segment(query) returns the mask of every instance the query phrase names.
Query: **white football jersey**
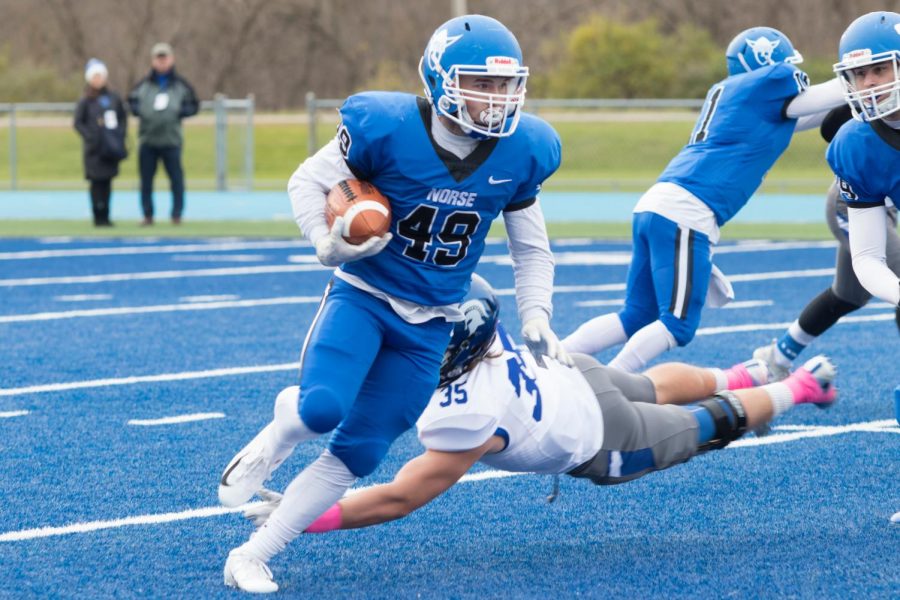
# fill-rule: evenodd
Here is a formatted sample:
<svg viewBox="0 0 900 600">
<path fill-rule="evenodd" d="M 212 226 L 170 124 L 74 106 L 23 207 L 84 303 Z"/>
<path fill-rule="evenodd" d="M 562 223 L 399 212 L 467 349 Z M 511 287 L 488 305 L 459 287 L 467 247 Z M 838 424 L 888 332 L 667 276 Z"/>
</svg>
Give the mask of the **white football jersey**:
<svg viewBox="0 0 900 600">
<path fill-rule="evenodd" d="M 495 434 L 508 440 L 503 451 L 485 456 L 480 461 L 495 468 L 513 472 L 565 473 L 592 458 L 601 448 L 603 433 L 602 415 L 594 392 L 578 370 L 547 359 L 547 368 L 539 368 L 529 352 L 520 352 L 501 329 L 487 355 L 497 357 L 484 359 L 471 371 L 435 393 L 417 423 L 419 439 L 426 448 L 441 451 L 462 451 L 477 448 Z"/>
</svg>

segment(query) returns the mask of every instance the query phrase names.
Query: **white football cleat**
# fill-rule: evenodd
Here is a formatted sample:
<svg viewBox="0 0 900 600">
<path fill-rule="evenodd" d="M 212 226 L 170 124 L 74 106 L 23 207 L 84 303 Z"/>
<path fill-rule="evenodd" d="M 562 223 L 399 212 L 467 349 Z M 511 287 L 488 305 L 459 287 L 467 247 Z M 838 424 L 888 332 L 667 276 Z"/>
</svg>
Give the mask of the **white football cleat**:
<svg viewBox="0 0 900 600">
<path fill-rule="evenodd" d="M 251 593 L 272 593 L 278 591 L 279 587 L 274 581 L 272 573 L 265 563 L 249 555 L 242 553 L 235 549 L 229 553 L 224 569 L 224 581 L 225 585 Z"/>
<path fill-rule="evenodd" d="M 771 375 L 768 383 L 772 383 L 780 381 L 786 378 L 790 373 L 790 366 L 785 367 L 779 364 L 776 360 L 777 352 L 777 340 L 773 339 L 771 343 L 765 346 L 757 348 L 753 353 L 752 357 L 765 363 Z"/>
<path fill-rule="evenodd" d="M 221 504 L 228 507 L 236 507 L 248 502 L 261 487 L 283 460 L 276 461 L 267 453 L 266 442 L 270 434 L 271 422 L 246 446 L 231 460 L 223 473 L 218 490 L 219 499 Z"/>
</svg>

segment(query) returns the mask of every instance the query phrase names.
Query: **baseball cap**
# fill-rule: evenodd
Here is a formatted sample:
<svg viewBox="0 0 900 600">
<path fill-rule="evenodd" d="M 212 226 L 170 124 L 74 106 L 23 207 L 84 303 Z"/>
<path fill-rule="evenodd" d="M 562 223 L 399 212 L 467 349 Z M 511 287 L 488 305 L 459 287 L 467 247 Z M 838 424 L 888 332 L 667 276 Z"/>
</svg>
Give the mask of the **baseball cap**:
<svg viewBox="0 0 900 600">
<path fill-rule="evenodd" d="M 163 56 L 169 56 L 173 55 L 173 50 L 171 45 L 165 42 L 161 42 L 155 44 L 152 48 L 151 55 L 152 57 Z"/>
</svg>

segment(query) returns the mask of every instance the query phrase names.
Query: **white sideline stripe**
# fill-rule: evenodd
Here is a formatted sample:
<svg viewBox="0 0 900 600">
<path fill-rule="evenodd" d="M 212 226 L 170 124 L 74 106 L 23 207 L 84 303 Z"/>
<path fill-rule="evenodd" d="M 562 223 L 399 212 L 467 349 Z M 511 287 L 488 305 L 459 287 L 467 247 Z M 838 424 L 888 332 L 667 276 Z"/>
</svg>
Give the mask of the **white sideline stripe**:
<svg viewBox="0 0 900 600">
<path fill-rule="evenodd" d="M 217 412 L 211 413 L 199 413 L 167 417 L 156 419 L 145 419 L 147 420 L 133 419 L 128 421 L 127 425 L 144 426 L 151 426 L 175 424 L 198 421 L 224 418 L 226 414 Z"/>
<path fill-rule="evenodd" d="M 246 367 L 227 368 L 199 371 L 142 376 L 81 381 L 14 388 L 0 389 L 0 397 L 11 396 L 89 388 L 114 386 L 119 385 L 128 385 L 151 382 L 163 382 L 242 375 L 248 374 L 294 370 L 299 369 L 300 362 Z"/>
<path fill-rule="evenodd" d="M 245 250 L 294 248 L 310 248 L 310 244 L 304 240 L 288 241 L 226 242 L 203 244 L 167 245 L 159 246 L 131 246 L 29 251 L 5 252 L 0 253 L 0 260 L 18 260 L 50 258 L 120 255 L 153 254 Z M 732 245 L 717 247 L 714 254 L 803 249 L 826 248 L 837 246 L 836 242 L 781 242 L 749 241 Z M 560 247 L 599 243 L 604 241 L 584 238 L 567 240 L 559 240 L 552 243 Z M 68 242 L 73 238 L 45 238 L 45 241 Z M 609 254 L 622 254 L 622 251 L 610 251 Z M 505 240 L 490 240 L 495 244 Z"/>
<path fill-rule="evenodd" d="M 229 308 L 247 308 L 251 307 L 296 304 L 314 304 L 320 302 L 322 296 L 299 296 L 295 297 L 281 297 L 253 300 L 211 301 L 137 307 L 126 307 L 64 311 L 5 316 L 0 317 L 0 323 L 5 323 L 41 321 L 87 317 L 140 314 L 167 312 L 207 310 L 215 310 Z"/>
<path fill-rule="evenodd" d="M 575 306 L 582 307 L 616 306 L 623 305 L 625 300 L 622 298 L 615 299 L 595 300 L 575 302 Z"/>
<path fill-rule="evenodd" d="M 152 515 L 142 515 L 110 520 L 106 520 L 78 523 L 56 527 L 41 527 L 7 532 L 0 535 L 0 542 L 11 542 L 50 537 L 137 525 L 150 525 L 199 518 L 205 518 L 240 512 L 260 502 L 254 502 L 237 508 L 211 507 Z M 886 427 L 895 420 L 883 420 L 839 426 L 824 426 L 793 434 L 778 434 L 760 438 L 753 438 L 738 440 L 729 445 L 728 448 L 748 447 L 789 442 L 805 438 L 830 436 L 853 432 L 893 432 L 900 429 Z M 515 477 L 533 474 L 489 470 L 466 475 L 459 480 L 460 483 Z M 372 486 L 366 486 L 348 491 L 349 496 Z"/>
<path fill-rule="evenodd" d="M 776 251 L 802 249 L 809 249 L 832 248 L 837 247 L 838 243 L 833 240 L 828 241 L 800 242 L 768 242 L 761 240 L 739 242 L 733 245 L 716 246 L 713 251 L 714 255 L 723 254 L 735 253 Z"/>
<path fill-rule="evenodd" d="M 794 441 L 802 439 L 824 437 L 853 432 L 861 432 L 874 433 L 887 432 L 894 433 L 898 428 L 889 426 L 898 424 L 896 420 L 890 419 L 839 426 L 823 426 L 811 427 L 807 430 L 781 434 L 776 434 L 760 437 L 743 438 L 731 443 L 727 448 L 753 447 Z"/>
<path fill-rule="evenodd" d="M 729 276 L 726 275 L 731 282 L 740 282 L 757 281 L 781 279 L 829 276 L 834 275 L 836 269 L 832 268 L 811 269 L 758 273 L 740 274 Z"/>
<path fill-rule="evenodd" d="M 229 368 L 201 371 L 110 379 L 93 380 L 31 386 L 18 388 L 0 389 L 0 397 L 21 395 L 118 385 L 127 385 L 139 383 L 173 381 L 238 375 L 299 369 L 299 362 L 282 364 Z M 713 335 L 726 333 L 780 330 L 787 328 L 791 323 L 769 323 L 767 324 L 753 324 L 733 326 L 701 328 L 697 331 L 697 335 Z M 840 319 L 837 323 L 866 322 L 891 320 L 896 317 L 892 312 L 865 316 L 847 316 Z"/>
<path fill-rule="evenodd" d="M 737 309 L 752 308 L 764 306 L 770 306 L 775 303 L 771 300 L 752 300 L 750 301 L 739 301 L 731 302 L 722 307 L 724 309 Z"/>
<path fill-rule="evenodd" d="M 124 281 L 224 276 L 317 271 L 334 270 L 330 267 L 310 264 L 308 265 L 285 265 L 254 267 L 242 267 L 144 272 L 120 273 L 101 275 L 62 277 L 27 278 L 17 279 L 0 279 L 0 287 L 6 287 L 92 283 L 100 283 L 116 281 Z"/>
<path fill-rule="evenodd" d="M 54 300 L 62 302 L 82 302 L 93 301 L 108 300 L 112 298 L 112 294 L 79 294 L 75 295 L 62 295 L 54 297 Z"/>
<path fill-rule="evenodd" d="M 297 240 L 293 241 L 228 242 L 205 244 L 166 245 L 160 246 L 130 246 L 30 251 L 4 252 L 0 253 L 0 260 L 20 260 L 49 258 L 121 255 L 154 254 L 204 252 L 222 252 L 236 250 L 249 250 L 295 248 L 307 248 L 312 246 L 307 242 Z"/>
<path fill-rule="evenodd" d="M 716 327 L 707 327 L 698 329 L 695 335 L 714 335 L 726 333 L 743 332 L 748 332 L 786 329 L 792 323 L 787 322 L 783 323 L 763 323 Z M 892 312 L 865 316 L 856 315 L 846 316 L 839 319 L 838 323 L 857 323 L 879 321 L 891 320 L 895 318 L 895 314 Z"/>
<path fill-rule="evenodd" d="M 183 278 L 266 274 L 292 272 L 327 271 L 333 268 L 311 262 L 307 264 L 280 265 L 253 267 L 243 267 L 123 273 L 85 276 L 0 279 L 0 287 L 77 284 L 82 283 L 103 283 L 107 282 Z M 770 272 L 733 275 L 728 278 L 733 282 L 752 281 L 833 275 L 835 268 Z M 554 292 L 564 293 L 571 292 L 616 291 L 625 289 L 625 283 L 615 284 L 568 286 L 559 286 L 554 288 Z M 492 262 L 483 258 L 481 262 Z"/>
<path fill-rule="evenodd" d="M 12 411 L 0 412 L 0 418 L 10 418 L 27 415 L 31 411 L 25 410 L 20 410 L 16 411 Z"/>
</svg>

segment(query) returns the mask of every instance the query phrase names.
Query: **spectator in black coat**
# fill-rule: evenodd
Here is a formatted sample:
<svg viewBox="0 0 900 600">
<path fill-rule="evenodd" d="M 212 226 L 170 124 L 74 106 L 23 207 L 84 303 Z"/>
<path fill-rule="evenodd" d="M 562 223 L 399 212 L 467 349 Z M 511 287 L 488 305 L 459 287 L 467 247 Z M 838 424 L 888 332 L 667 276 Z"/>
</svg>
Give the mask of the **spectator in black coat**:
<svg viewBox="0 0 900 600">
<path fill-rule="evenodd" d="M 112 226 L 109 217 L 112 179 L 119 173 L 119 162 L 127 157 L 126 143 L 127 114 L 121 97 L 107 87 L 108 72 L 104 62 L 94 58 L 87 62 L 85 73 L 86 88 L 75 109 L 74 126 L 83 139 L 83 158 L 85 178 L 90 181 L 90 195 L 95 226 Z"/>
</svg>

